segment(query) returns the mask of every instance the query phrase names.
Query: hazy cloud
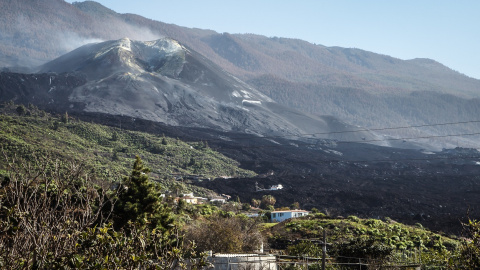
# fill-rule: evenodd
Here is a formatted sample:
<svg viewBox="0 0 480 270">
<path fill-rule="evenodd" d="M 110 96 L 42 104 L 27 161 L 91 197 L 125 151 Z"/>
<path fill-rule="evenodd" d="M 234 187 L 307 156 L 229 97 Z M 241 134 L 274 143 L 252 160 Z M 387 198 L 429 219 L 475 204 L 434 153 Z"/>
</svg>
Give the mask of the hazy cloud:
<svg viewBox="0 0 480 270">
<path fill-rule="evenodd" d="M 62 51 L 69 52 L 77 48 L 87 44 L 103 42 L 104 41 L 103 39 L 88 37 L 84 37 L 79 35 L 79 34 L 72 32 L 68 32 L 70 33 L 64 33 L 58 36 L 59 47 Z"/>
<path fill-rule="evenodd" d="M 164 36 L 157 33 L 155 33 L 151 30 L 149 28 L 133 26 L 128 24 L 125 24 L 125 31 L 124 29 L 125 36 L 119 37 L 120 38 L 127 37 L 134 40 L 143 41 L 147 41 L 156 40 L 161 38 Z"/>
</svg>

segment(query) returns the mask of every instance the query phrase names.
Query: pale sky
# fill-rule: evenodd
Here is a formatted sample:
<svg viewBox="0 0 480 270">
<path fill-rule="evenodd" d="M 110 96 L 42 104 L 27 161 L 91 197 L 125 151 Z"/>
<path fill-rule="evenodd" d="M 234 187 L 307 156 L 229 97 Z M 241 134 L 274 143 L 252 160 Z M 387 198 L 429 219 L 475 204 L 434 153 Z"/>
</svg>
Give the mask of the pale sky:
<svg viewBox="0 0 480 270">
<path fill-rule="evenodd" d="M 402 59 L 431 58 L 455 70 L 480 80 L 480 1 L 476 0 L 305 0 L 294 1 L 280 0 L 172 0 L 168 1 L 158 0 L 96 0 L 101 4 L 119 13 L 134 13 L 150 19 L 192 28 L 210 29 L 218 32 L 239 33 L 252 33 L 261 35 L 303 39 L 310 42 L 327 46 L 336 46 L 361 49 L 391 56 Z"/>
</svg>

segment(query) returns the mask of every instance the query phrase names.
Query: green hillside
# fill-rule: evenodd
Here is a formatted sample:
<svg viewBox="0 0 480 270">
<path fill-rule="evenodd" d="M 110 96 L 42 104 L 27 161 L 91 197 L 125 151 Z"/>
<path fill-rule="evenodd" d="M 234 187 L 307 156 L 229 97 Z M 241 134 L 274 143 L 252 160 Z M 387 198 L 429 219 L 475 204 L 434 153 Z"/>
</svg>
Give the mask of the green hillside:
<svg viewBox="0 0 480 270">
<path fill-rule="evenodd" d="M 376 219 L 361 219 L 355 216 L 351 216 L 347 218 L 332 218 L 320 213 L 303 218 L 287 220 L 265 230 L 267 236 L 272 247 L 281 249 L 286 248 L 286 253 L 293 256 L 322 257 L 322 250 L 317 241 L 323 241 L 323 231 L 326 231 L 328 246 L 328 256 L 338 263 L 358 263 L 360 258 L 363 263 L 386 265 L 413 264 L 417 263 L 426 266 L 436 266 L 445 267 L 453 261 L 458 255 L 462 242 L 454 236 L 449 237 L 424 229 L 421 224 L 410 226 L 388 219 L 384 221 Z"/>
<path fill-rule="evenodd" d="M 32 106 L 25 107 L 11 104 L 3 104 L 0 109 L 0 142 L 4 153 L 11 159 L 15 156 L 31 160 L 35 154 L 44 155 L 63 160 L 71 160 L 87 165 L 97 177 L 119 180 L 121 176 L 129 173 L 132 161 L 136 155 L 140 156 L 145 163 L 152 171 L 152 180 L 171 179 L 173 175 L 189 175 L 194 174 L 204 178 L 214 178 L 222 176 L 233 176 L 246 177 L 256 175 L 251 171 L 244 170 L 238 167 L 239 163 L 212 150 L 203 142 L 184 142 L 178 139 L 165 137 L 161 134 L 152 134 L 141 132 L 123 130 L 116 128 L 80 121 L 67 115 L 57 116 L 51 115 Z M 4 169 L 3 158 L 0 169 Z"/>
</svg>

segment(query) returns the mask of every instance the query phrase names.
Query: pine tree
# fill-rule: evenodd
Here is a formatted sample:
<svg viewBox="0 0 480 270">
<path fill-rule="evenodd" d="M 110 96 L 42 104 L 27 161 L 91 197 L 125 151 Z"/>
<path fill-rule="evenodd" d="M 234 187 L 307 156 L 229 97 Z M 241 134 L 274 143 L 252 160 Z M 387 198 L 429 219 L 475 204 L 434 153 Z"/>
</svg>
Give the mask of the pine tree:
<svg viewBox="0 0 480 270">
<path fill-rule="evenodd" d="M 163 204 L 160 195 L 160 191 L 156 184 L 149 180 L 148 174 L 151 170 L 144 166 L 140 157 L 136 155 L 136 157 L 130 177 L 124 179 L 123 187 L 125 190 L 120 194 L 119 199 L 115 207 L 117 216 L 115 224 L 117 228 L 121 228 L 129 221 L 144 223 L 148 223 L 150 227 L 167 230 L 173 222 L 171 211 L 167 206 Z"/>
</svg>

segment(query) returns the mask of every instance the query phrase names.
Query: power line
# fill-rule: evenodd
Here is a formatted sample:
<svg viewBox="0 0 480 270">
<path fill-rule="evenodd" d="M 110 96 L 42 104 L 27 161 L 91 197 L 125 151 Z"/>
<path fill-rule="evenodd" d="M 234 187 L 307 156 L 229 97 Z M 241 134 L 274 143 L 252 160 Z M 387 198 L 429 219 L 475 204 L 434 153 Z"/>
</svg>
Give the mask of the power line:
<svg viewBox="0 0 480 270">
<path fill-rule="evenodd" d="M 425 127 L 441 126 L 450 125 L 460 124 L 475 123 L 480 123 L 480 120 L 473 120 L 471 121 L 452 122 L 444 123 L 431 124 L 415 125 L 409 126 L 393 127 L 375 128 L 371 129 L 367 129 L 350 131 L 335 132 L 331 132 L 331 134 L 340 133 L 356 132 L 373 131 L 393 130 L 400 129 L 416 128 Z"/>
<path fill-rule="evenodd" d="M 476 123 L 480 123 L 480 120 L 470 120 L 468 121 L 463 121 L 429 124 L 414 125 L 406 126 L 392 127 L 370 128 L 352 130 L 338 131 L 322 132 L 312 133 L 280 135 L 270 136 L 261 136 L 249 134 L 245 134 L 245 136 L 239 137 L 226 137 L 226 139 L 207 139 L 201 140 L 207 142 L 224 142 L 230 140 L 243 140 L 266 139 L 273 139 L 293 137 L 300 139 L 324 139 L 330 140 L 336 143 L 365 143 L 374 142 L 393 141 L 422 139 L 439 138 L 452 137 L 467 136 L 480 135 L 480 132 L 476 133 L 455 134 L 447 135 L 434 135 L 414 137 L 404 138 L 388 138 L 353 141 L 340 141 L 333 139 L 309 137 L 307 136 L 323 135 L 340 134 L 361 132 L 378 131 L 392 130 L 405 129 L 440 126 L 454 125 Z M 254 146 L 244 146 L 243 148 L 257 148 L 277 147 L 275 146 L 258 146 L 252 145 Z M 302 143 L 302 145 L 309 146 L 318 144 L 312 144 Z M 226 149 L 230 147 L 222 147 Z"/>
<path fill-rule="evenodd" d="M 447 135 L 441 135 L 421 136 L 417 137 L 401 138 L 396 138 L 378 139 L 372 140 L 352 141 L 339 141 L 336 143 L 354 143 L 373 142 L 386 141 L 405 140 L 425 139 L 434 138 L 453 137 L 465 136 L 469 136 L 480 135 L 480 131 L 475 133 L 453 134 Z"/>
<path fill-rule="evenodd" d="M 391 162 L 414 161 L 422 161 L 445 160 L 465 160 L 480 159 L 480 152 L 478 156 L 450 157 L 452 156 L 446 157 L 441 157 L 419 158 L 408 158 L 386 159 L 382 159 L 360 160 L 347 160 L 349 159 L 341 160 L 334 160 L 330 159 L 326 160 L 314 160 L 310 162 L 304 161 L 299 161 L 294 163 L 300 163 L 309 164 L 321 162 L 334 162 L 339 163 L 343 162 L 356 163 L 360 163 L 383 162 Z M 272 163 L 275 164 L 285 164 L 283 163 Z"/>
<path fill-rule="evenodd" d="M 382 142 L 387 141 L 402 141 L 422 139 L 438 138 L 451 137 L 472 136 L 476 135 L 480 135 L 480 131 L 475 133 L 452 134 L 446 135 L 440 135 L 420 136 L 416 137 L 398 138 L 387 138 L 367 140 L 351 141 L 339 141 L 335 140 L 334 143 L 337 144 L 360 143 Z M 265 145 L 238 146 L 241 148 L 244 149 L 265 148 L 286 147 L 298 147 L 299 145 L 304 146 L 318 146 L 318 143 L 307 143 L 299 142 L 294 145 L 290 144 Z M 221 147 L 224 149 L 238 149 L 231 147 Z"/>
<path fill-rule="evenodd" d="M 408 126 L 392 127 L 372 128 L 368 128 L 355 130 L 337 131 L 325 132 L 307 133 L 295 135 L 294 134 L 288 135 L 263 136 L 255 136 L 239 137 L 229 138 L 232 139 L 273 139 L 277 138 L 296 137 L 300 137 L 320 135 L 342 134 L 347 133 L 365 132 L 376 131 L 394 130 L 403 129 L 419 128 L 426 127 L 444 126 L 451 125 L 463 124 L 476 123 L 480 123 L 480 120 L 472 120 L 468 121 L 451 122 L 431 124 L 414 125 Z M 218 140 L 216 139 L 211 141 Z"/>
<path fill-rule="evenodd" d="M 479 156 L 463 157 L 439 157 L 421 158 L 389 159 L 380 159 L 358 160 L 349 160 L 348 158 L 342 159 L 314 160 L 306 162 L 298 161 L 294 161 L 297 163 L 312 164 L 316 162 L 350 162 L 354 163 L 379 162 L 394 162 L 417 161 L 442 160 L 461 159 L 475 159 L 480 158 L 480 153 Z M 471 136 L 480 135 L 479 131 L 474 133 L 451 134 L 445 135 L 436 135 L 400 138 L 389 138 L 355 141 L 334 141 L 335 144 L 346 143 L 368 143 L 372 142 L 397 141 L 423 139 L 448 137 Z M 256 145 L 244 146 L 240 145 L 236 146 L 225 146 L 213 147 L 217 150 L 222 149 L 232 149 L 236 150 L 245 149 L 282 148 L 289 147 L 296 147 L 300 146 L 304 147 L 313 146 L 317 147 L 323 144 L 319 143 L 305 143 L 297 140 L 295 144 L 286 144 L 264 145 Z M 428 126 L 440 126 L 457 124 L 476 123 L 480 123 L 480 120 L 471 120 L 473 121 L 468 121 L 444 123 L 412 126 L 378 128 L 374 130 L 401 129 Z M 343 133 L 361 131 L 359 130 L 353 131 L 331 132 L 332 133 Z M 267 162 L 271 164 L 284 164 L 286 163 Z M 256 138 L 274 138 L 272 137 L 253 137 Z M 215 140 L 206 140 L 210 142 Z M 285 136 L 276 136 L 279 137 L 287 137 Z M 324 145 L 328 146 L 328 142 Z M 315 149 L 319 151 L 323 149 Z M 244 137 L 239 139 L 246 139 Z"/>
<path fill-rule="evenodd" d="M 365 160 L 353 159 L 352 160 L 346 159 L 342 160 L 338 159 L 312 159 L 308 161 L 294 161 L 295 164 L 303 164 L 312 165 L 320 163 L 366 163 L 389 162 L 394 162 L 417 161 L 432 161 L 439 160 L 437 161 L 446 160 L 465 160 L 472 161 L 478 158 L 480 163 L 480 152 L 478 156 L 465 156 L 461 157 L 457 156 L 440 157 L 418 158 L 398 158 L 386 159 L 388 158 L 382 159 L 369 159 L 371 160 L 363 159 Z M 283 165 L 288 162 L 270 162 L 266 161 L 266 163 L 270 164 Z M 474 174 L 479 176 L 480 174 Z M 480 165 L 479 168 L 480 170 Z"/>
<path fill-rule="evenodd" d="M 319 134 L 329 134 L 350 133 L 366 131 L 373 131 L 388 130 L 403 129 L 424 127 L 441 126 L 461 124 L 480 123 L 480 120 L 472 120 L 468 121 L 464 121 L 430 124 L 394 127 L 389 127 L 369 129 L 364 129 L 345 131 L 339 131 L 305 134 L 301 134 L 304 136 Z M 354 160 L 350 160 L 346 159 L 342 160 L 335 160 L 331 159 L 327 160 L 320 160 L 309 162 L 296 161 L 296 163 L 304 163 L 311 164 L 315 162 L 355 162 L 359 163 L 366 162 L 383 162 L 416 161 L 441 160 L 444 159 L 469 159 L 480 158 L 477 156 L 470 157 L 447 157 L 425 158 L 388 159 Z M 475 132 L 473 133 L 452 134 L 444 135 L 437 135 L 423 136 L 399 138 L 388 138 L 353 141 L 332 141 L 336 144 L 345 143 L 365 143 L 391 141 L 400 141 L 424 139 L 452 137 L 469 136 L 480 135 L 480 132 Z M 297 147 L 300 145 L 305 147 L 312 146 L 318 146 L 322 143 L 305 143 L 298 141 L 294 144 L 259 145 L 242 146 L 240 145 L 236 147 L 232 146 L 220 146 L 216 149 L 256 149 L 269 148 L 292 147 Z M 229 138 L 227 139 L 268 139 L 290 137 L 300 137 L 301 135 L 289 135 L 267 136 L 248 136 L 247 133 L 245 137 Z M 207 142 L 220 141 L 224 142 L 226 140 L 218 139 L 213 139 L 211 140 L 202 140 Z M 328 142 L 324 145 L 328 146 Z M 275 164 L 271 162 L 268 163 Z"/>
</svg>

